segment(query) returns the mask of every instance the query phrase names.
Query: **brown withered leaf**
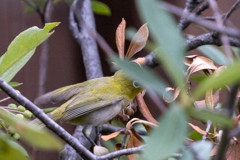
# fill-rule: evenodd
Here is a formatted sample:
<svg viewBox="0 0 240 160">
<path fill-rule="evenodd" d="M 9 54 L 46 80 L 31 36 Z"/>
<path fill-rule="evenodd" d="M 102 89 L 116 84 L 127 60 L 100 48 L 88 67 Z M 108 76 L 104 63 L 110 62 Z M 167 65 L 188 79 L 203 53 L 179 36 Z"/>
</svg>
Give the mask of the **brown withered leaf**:
<svg viewBox="0 0 240 160">
<path fill-rule="evenodd" d="M 194 130 L 203 135 L 207 135 L 208 133 L 197 126 L 194 125 L 190 123 L 188 123 Z M 210 132 L 210 134 L 211 134 L 211 133 Z"/>
<path fill-rule="evenodd" d="M 153 124 L 157 124 L 157 122 L 153 117 L 150 112 L 145 102 L 141 93 L 138 93 L 136 97 L 137 102 L 139 111 L 140 111 L 145 118 L 150 122 L 155 123 Z"/>
<path fill-rule="evenodd" d="M 219 101 L 219 96 L 221 89 L 218 89 L 213 95 L 213 102 L 215 108 L 216 106 Z M 205 109 L 206 107 L 206 105 L 205 100 L 200 100 L 202 101 L 195 101 L 195 106 L 200 109 Z"/>
<path fill-rule="evenodd" d="M 127 148 L 129 148 L 138 147 L 138 146 L 142 145 L 142 143 L 143 139 L 138 135 L 134 128 L 133 128 L 128 132 L 130 132 L 130 136 L 127 144 Z M 127 156 L 129 160 L 136 160 L 136 158 L 134 154 L 129 155 Z"/>
<path fill-rule="evenodd" d="M 219 68 L 215 66 L 212 60 L 209 59 L 205 57 L 201 56 L 198 56 L 194 58 L 193 59 L 192 63 L 189 63 L 190 65 L 187 71 L 188 74 L 187 79 L 188 80 L 191 74 L 192 74 L 201 70 L 208 69 L 213 70 L 213 71 Z"/>
<path fill-rule="evenodd" d="M 124 59 L 124 54 L 125 50 L 124 52 L 125 40 L 125 34 L 126 22 L 123 17 L 122 20 L 118 27 L 117 26 L 116 35 L 116 43 L 119 55 L 120 58 L 123 59 Z"/>
<path fill-rule="evenodd" d="M 134 36 L 131 42 L 127 52 L 126 57 L 130 58 L 136 54 L 134 53 L 136 53 L 143 49 L 145 46 L 148 38 L 149 32 L 147 25 L 148 24 L 144 24 L 144 25 L 140 27 L 140 28 Z"/>
<path fill-rule="evenodd" d="M 179 95 L 180 91 L 179 87 L 176 88 L 176 89 L 169 87 L 168 86 L 165 90 L 166 92 L 170 91 L 174 91 L 174 94 L 172 98 L 170 99 L 166 98 L 164 94 L 163 96 L 163 100 L 164 98 L 165 102 L 170 103 L 174 101 Z"/>
<path fill-rule="evenodd" d="M 199 56 L 195 55 L 188 55 L 190 56 L 185 56 L 185 61 L 183 63 L 188 66 L 190 66 L 195 58 Z"/>
<path fill-rule="evenodd" d="M 121 147 L 122 144 L 120 143 L 116 143 L 114 147 L 115 149 L 115 151 L 119 151 Z"/>
<path fill-rule="evenodd" d="M 206 91 L 205 98 L 206 107 L 212 110 L 214 109 L 214 104 L 213 93 L 213 89 L 209 89 L 211 90 Z"/>
<path fill-rule="evenodd" d="M 138 58 L 132 61 L 133 62 L 140 64 L 138 65 L 143 65 L 145 62 L 145 58 L 143 57 L 139 57 L 141 58 Z"/>
<path fill-rule="evenodd" d="M 108 141 L 110 139 L 117 137 L 124 129 L 117 131 L 112 133 L 108 135 L 102 135 L 101 137 L 104 141 Z"/>
</svg>

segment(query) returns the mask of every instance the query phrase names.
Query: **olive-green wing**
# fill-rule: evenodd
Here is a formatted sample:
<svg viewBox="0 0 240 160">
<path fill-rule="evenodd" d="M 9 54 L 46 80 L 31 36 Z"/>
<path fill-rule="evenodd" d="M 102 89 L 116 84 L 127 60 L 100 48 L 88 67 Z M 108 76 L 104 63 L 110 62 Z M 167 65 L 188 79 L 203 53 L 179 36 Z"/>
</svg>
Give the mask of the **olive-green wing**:
<svg viewBox="0 0 240 160">
<path fill-rule="evenodd" d="M 65 122 L 70 121 L 70 120 L 88 113 L 102 108 L 107 106 L 112 105 L 119 103 L 123 100 L 123 97 L 119 97 L 113 96 L 109 94 L 108 96 L 104 95 L 105 96 L 93 96 L 82 99 L 79 99 L 79 97 L 74 97 L 69 101 L 71 101 L 66 109 L 65 108 L 64 114 L 59 121 L 60 123 L 64 123 Z"/>
<path fill-rule="evenodd" d="M 40 105 L 46 104 L 48 103 L 52 103 L 54 104 L 63 100 L 68 100 L 78 93 L 84 89 L 84 87 L 87 87 L 87 83 L 86 82 L 82 82 L 84 83 L 81 83 L 73 85 L 63 87 L 48 93 L 41 96 L 37 98 L 34 102 L 35 104 Z"/>
</svg>

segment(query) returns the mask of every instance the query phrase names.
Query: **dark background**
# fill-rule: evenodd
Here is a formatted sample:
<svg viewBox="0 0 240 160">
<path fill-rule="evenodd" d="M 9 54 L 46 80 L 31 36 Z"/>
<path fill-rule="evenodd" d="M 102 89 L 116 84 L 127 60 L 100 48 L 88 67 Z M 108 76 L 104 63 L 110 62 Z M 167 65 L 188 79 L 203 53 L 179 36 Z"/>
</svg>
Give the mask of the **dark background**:
<svg viewBox="0 0 240 160">
<path fill-rule="evenodd" d="M 87 79 L 86 78 L 80 48 L 75 41 L 69 28 L 68 16 L 69 14 L 69 7 L 65 2 L 60 2 L 54 6 L 52 22 L 62 22 L 55 30 L 55 32 L 49 39 L 49 54 L 46 87 L 46 92 L 51 91 L 60 87 L 81 82 Z M 0 56 L 6 52 L 8 46 L 11 42 L 19 33 L 28 28 L 34 26 L 42 27 L 39 15 L 36 13 L 25 13 L 25 9 L 26 5 L 19 0 L 1 0 L 0 7 Z M 101 0 L 109 6 L 112 12 L 112 16 L 107 16 L 95 15 L 97 30 L 105 39 L 112 48 L 117 52 L 115 41 L 115 31 L 123 16 L 127 23 L 127 27 L 132 26 L 138 28 L 143 24 L 140 20 L 133 0 Z M 24 84 L 16 88 L 25 96 L 32 101 L 37 97 L 38 89 L 39 65 L 39 58 L 41 50 L 41 46 L 39 46 L 34 55 L 30 60 L 14 78 L 12 81 L 20 82 Z M 58 152 L 42 152 L 37 152 L 36 160 L 53 160 L 58 159 Z M 106 56 L 101 50 L 100 53 L 104 76 L 109 76 L 113 74 L 110 70 L 107 62 L 106 61 Z M 222 12 L 226 12 L 236 0 L 229 0 L 227 1 L 219 0 L 218 3 Z M 146 96 L 146 101 L 154 117 L 158 117 L 161 113 L 159 109 Z M 185 32 L 190 34 L 197 35 L 205 32 L 195 25 L 191 25 Z M 238 29 L 240 25 L 239 16 L 239 10 L 232 15 L 230 19 Z M 166 1 L 183 8 L 185 4 L 185 0 L 172 0 L 170 1 Z M 63 126 L 72 134 L 74 130 L 75 126 L 67 125 Z M 24 145 L 31 157 L 32 154 L 32 148 L 27 145 Z M 144 56 L 149 52 L 143 50 L 136 56 Z M 6 94 L 2 92 L 0 94 L 0 99 L 5 98 Z M 212 13 L 209 9 L 204 15 L 212 15 Z M 188 54 L 199 54 L 199 51 L 192 51 Z M 160 68 L 155 70 L 160 74 L 164 74 Z M 2 105 L 6 105 L 14 101 L 10 101 L 0 104 Z M 129 41 L 127 41 L 125 49 L 129 45 Z"/>
</svg>

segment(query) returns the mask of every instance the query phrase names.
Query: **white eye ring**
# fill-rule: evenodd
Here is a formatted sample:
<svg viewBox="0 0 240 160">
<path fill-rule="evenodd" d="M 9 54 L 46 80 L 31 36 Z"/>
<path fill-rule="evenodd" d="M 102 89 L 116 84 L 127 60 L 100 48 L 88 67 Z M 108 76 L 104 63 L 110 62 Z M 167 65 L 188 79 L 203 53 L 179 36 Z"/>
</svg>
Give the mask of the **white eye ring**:
<svg viewBox="0 0 240 160">
<path fill-rule="evenodd" d="M 140 88 L 140 86 L 137 81 L 133 81 L 133 86 L 136 88 Z"/>
</svg>

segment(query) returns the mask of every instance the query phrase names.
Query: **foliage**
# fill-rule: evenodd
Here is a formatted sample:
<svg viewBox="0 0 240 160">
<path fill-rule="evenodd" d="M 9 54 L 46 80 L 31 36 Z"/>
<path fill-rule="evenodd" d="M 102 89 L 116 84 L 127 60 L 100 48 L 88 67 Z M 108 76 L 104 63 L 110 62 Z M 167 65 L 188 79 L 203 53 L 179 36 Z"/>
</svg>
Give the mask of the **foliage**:
<svg viewBox="0 0 240 160">
<path fill-rule="evenodd" d="M 126 23 L 124 18 L 116 30 L 116 41 L 119 57 L 113 56 L 110 57 L 114 64 L 124 72 L 134 83 L 137 87 L 141 87 L 151 92 L 155 92 L 165 100 L 170 106 L 166 112 L 156 121 L 151 114 L 144 101 L 140 100 L 145 93 L 139 93 L 134 101 L 116 116 L 126 124 L 124 129 L 101 137 L 105 142 L 106 146 L 110 146 L 112 151 L 114 146 L 115 150 L 137 147 L 146 144 L 142 155 L 136 157 L 136 155 L 128 155 L 128 159 L 132 160 L 137 158 L 146 160 L 157 159 L 172 159 L 176 153 L 182 155 L 177 159 L 185 160 L 198 158 L 198 159 L 210 160 L 218 148 L 222 135 L 222 128 L 236 127 L 239 123 L 239 115 L 235 118 L 227 116 L 222 113 L 222 109 L 216 106 L 223 106 L 220 102 L 220 95 L 221 89 L 225 87 L 230 91 L 229 86 L 232 86 L 240 81 L 240 74 L 239 49 L 233 48 L 231 52 L 235 54 L 236 59 L 233 57 L 227 57 L 224 52 L 217 48 L 210 45 L 206 45 L 198 48 L 207 58 L 203 56 L 195 55 L 186 56 L 186 50 L 183 37 L 177 28 L 174 18 L 167 12 L 163 8 L 159 2 L 155 0 L 136 0 L 136 5 L 143 22 L 148 22 L 138 30 L 136 34 L 132 34 L 134 30 L 129 30 L 129 34 L 134 35 L 131 42 L 125 57 L 125 33 Z M 0 109 L 1 127 L 7 127 L 8 137 L 0 131 L 0 141 L 9 151 L 9 153 L 0 154 L 0 158 L 15 158 L 13 152 L 17 153 L 24 159 L 28 159 L 27 155 L 24 149 L 16 143 L 11 141 L 9 137 L 16 140 L 21 136 L 23 140 L 34 146 L 50 150 L 60 150 L 62 147 L 62 143 L 47 132 L 31 125 L 24 119 L 32 117 L 32 113 L 28 111 L 22 106 L 17 106 L 11 103 L 7 108 Z M 10 82 L 17 72 L 21 69 L 34 53 L 36 47 L 54 32 L 48 33 L 51 29 L 58 25 L 58 23 L 46 24 L 43 30 L 33 27 L 21 33 L 10 45 L 7 52 L 0 59 L 0 77 L 13 86 L 17 86 L 21 83 L 14 83 Z M 157 76 L 154 72 L 144 66 L 138 67 L 146 62 L 144 57 L 133 60 L 130 58 L 145 47 L 146 44 L 151 44 L 147 48 L 153 50 L 157 57 L 158 62 L 162 64 L 175 87 L 168 87 L 169 85 L 161 76 Z M 94 0 L 92 2 L 93 11 L 98 14 L 107 15 L 111 15 L 111 11 L 108 6 L 101 2 Z M 137 123 L 142 124 L 145 128 L 149 135 L 147 138 L 139 135 L 134 126 Z M 106 154 L 109 152 L 105 147 L 99 146 L 95 146 L 93 150 L 94 154 L 99 155 Z M 139 110 L 146 119 L 144 120 L 134 117 L 137 106 Z M 191 118 L 197 120 L 204 125 L 207 123 L 207 126 L 203 127 L 189 123 Z M 194 80 L 199 83 L 196 89 L 192 89 L 191 80 Z M 150 34 L 154 42 L 147 42 L 148 36 L 148 26 L 150 29 Z M 213 128 L 213 133 L 206 129 L 210 123 Z M 123 131 L 127 145 L 124 141 L 119 143 L 123 139 L 121 133 Z M 54 110 L 56 108 L 51 108 L 44 111 L 47 112 Z M 238 142 L 237 138 L 233 137 L 232 141 Z M 114 138 L 117 143 L 109 141 Z M 233 64 L 228 60 L 233 58 Z M 44 5 L 38 4 L 41 9 Z M 39 0 L 35 0 L 34 3 L 37 4 Z M 33 141 L 36 136 L 38 140 Z M 55 0 L 54 3 L 60 2 Z M 14 116 L 15 112 L 19 113 Z M 193 131 L 190 131 L 190 126 Z M 194 75 L 197 73 L 201 75 Z"/>
<path fill-rule="evenodd" d="M 61 150 L 63 147 L 62 141 L 58 139 L 51 134 L 45 130 L 41 129 L 33 124 L 26 121 L 32 117 L 32 113 L 26 109 L 21 105 L 17 107 L 15 104 L 10 104 L 7 106 L 0 106 L 0 123 L 3 128 L 8 133 L 6 134 L 0 131 L 0 139 L 1 143 L 0 152 L 1 152 L 0 159 L 29 159 L 26 151 L 18 143 L 13 141 L 13 140 L 17 141 L 21 137 L 26 142 L 38 148 L 50 150 Z M 2 79 L 9 83 L 12 87 L 16 87 L 22 84 L 21 83 L 15 82 L 10 82 L 12 79 L 18 72 L 29 60 L 32 56 L 37 46 L 39 45 L 50 36 L 55 32 L 50 32 L 53 28 L 59 25 L 59 23 L 47 23 L 43 29 L 39 29 L 38 27 L 32 27 L 24 31 L 17 36 L 12 42 L 9 46 L 7 52 L 1 56 L 0 61 L 0 75 Z"/>
</svg>

